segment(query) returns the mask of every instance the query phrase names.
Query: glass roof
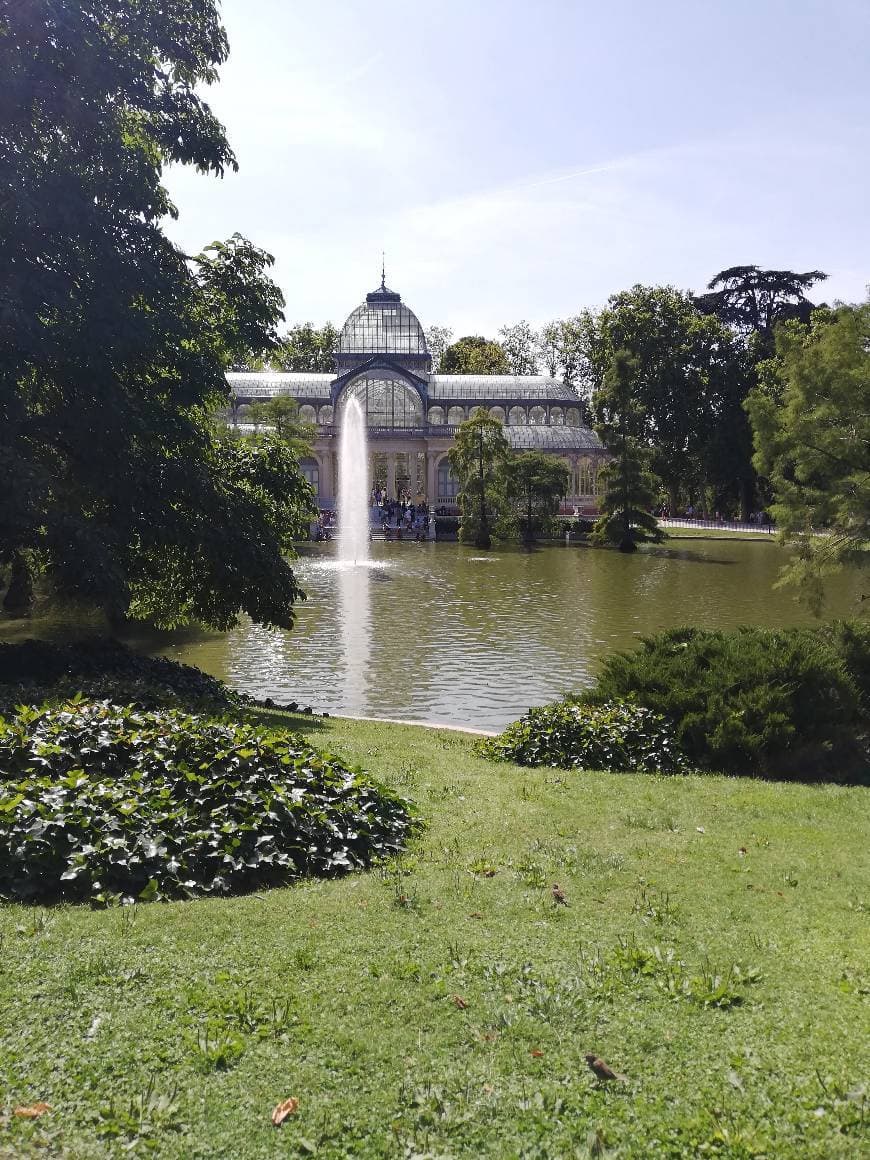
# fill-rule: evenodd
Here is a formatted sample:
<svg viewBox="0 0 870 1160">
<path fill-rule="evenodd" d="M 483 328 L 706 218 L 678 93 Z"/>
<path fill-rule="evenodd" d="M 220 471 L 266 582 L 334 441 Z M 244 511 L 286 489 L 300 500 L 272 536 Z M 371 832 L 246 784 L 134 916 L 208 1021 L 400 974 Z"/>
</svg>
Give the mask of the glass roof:
<svg viewBox="0 0 870 1160">
<path fill-rule="evenodd" d="M 225 377 L 233 393 L 238 396 L 265 398 L 287 395 L 298 399 L 302 398 L 329 399 L 334 376 L 330 374 L 314 373 L 242 372 L 228 372 Z"/>
<path fill-rule="evenodd" d="M 577 404 L 580 399 L 576 391 L 555 379 L 542 376 L 458 375 L 431 375 L 428 392 L 430 400 L 504 400 L 565 402 Z"/>
<path fill-rule="evenodd" d="M 339 354 L 391 354 L 428 356 L 428 350 L 423 330 L 417 318 L 409 308 L 402 304 L 398 294 L 388 289 L 382 284 L 380 288 L 367 295 L 366 301 L 349 316 L 341 331 L 338 349 Z"/>
<path fill-rule="evenodd" d="M 555 451 L 586 450 L 605 450 L 597 434 L 585 427 L 550 426 L 542 425 L 518 426 L 503 427 L 506 438 L 511 447 L 518 450 L 551 450 Z"/>
</svg>

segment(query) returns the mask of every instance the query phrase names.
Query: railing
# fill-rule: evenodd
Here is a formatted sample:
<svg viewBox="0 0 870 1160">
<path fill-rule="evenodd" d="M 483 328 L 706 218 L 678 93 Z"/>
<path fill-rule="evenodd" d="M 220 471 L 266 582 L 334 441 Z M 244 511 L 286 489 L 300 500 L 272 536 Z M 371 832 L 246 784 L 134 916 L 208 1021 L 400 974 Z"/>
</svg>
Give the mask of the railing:
<svg viewBox="0 0 870 1160">
<path fill-rule="evenodd" d="M 768 534 L 776 534 L 779 529 L 769 520 L 758 522 L 746 522 L 715 519 L 709 520 L 665 517 L 661 517 L 658 521 L 663 527 L 681 527 L 708 530 L 716 530 L 739 531 Z"/>
</svg>

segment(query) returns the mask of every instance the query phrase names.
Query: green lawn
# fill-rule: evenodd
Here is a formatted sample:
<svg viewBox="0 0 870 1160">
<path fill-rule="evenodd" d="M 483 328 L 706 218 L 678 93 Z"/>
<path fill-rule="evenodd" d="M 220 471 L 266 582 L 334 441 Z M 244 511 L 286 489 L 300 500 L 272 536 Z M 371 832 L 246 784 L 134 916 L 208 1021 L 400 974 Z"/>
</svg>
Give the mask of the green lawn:
<svg viewBox="0 0 870 1160">
<path fill-rule="evenodd" d="M 416 800 L 429 827 L 406 859 L 370 873 L 240 898 L 103 911 L 0 906 L 0 1155 L 211 1157 L 616 1157 L 856 1157 L 868 1155 L 868 911 L 868 792 L 860 789 L 800 787 L 710 777 L 678 779 L 522 770 L 474 758 L 471 739 L 458 733 L 334 720 L 301 724 L 316 743 L 365 766 Z M 601 1054 L 628 1082 L 600 1087 L 582 1059 L 587 1050 Z M 280 1129 L 270 1124 L 272 1106 L 292 1095 L 300 1104 Z M 52 1109 L 35 1122 L 10 1114 L 41 1099 Z M 557 906 L 550 893 L 557 881 L 569 903 Z"/>
</svg>

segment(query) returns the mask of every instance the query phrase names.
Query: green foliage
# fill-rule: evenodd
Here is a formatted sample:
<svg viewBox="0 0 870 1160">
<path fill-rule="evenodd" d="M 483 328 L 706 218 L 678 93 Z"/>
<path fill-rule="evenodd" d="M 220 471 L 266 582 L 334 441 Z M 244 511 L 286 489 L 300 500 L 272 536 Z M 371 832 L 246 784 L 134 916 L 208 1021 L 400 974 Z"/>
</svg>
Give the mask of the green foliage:
<svg viewBox="0 0 870 1160">
<path fill-rule="evenodd" d="M 142 707 L 153 708 L 182 704 L 212 711 L 237 710 L 250 699 L 231 689 L 221 681 L 194 667 L 161 656 L 149 657 L 135 651 L 116 641 L 103 638 L 89 638 L 65 644 L 33 639 L 16 644 L 0 644 L 0 714 L 10 712 L 20 704 L 37 704 L 47 699 L 69 698 L 80 692 L 97 700 L 111 696 L 117 702 L 133 702 Z"/>
<path fill-rule="evenodd" d="M 594 397 L 594 404 L 599 418 L 598 431 L 613 457 L 602 472 L 606 490 L 601 501 L 602 514 L 595 526 L 593 538 L 596 542 L 615 544 L 624 552 L 634 551 L 638 542 L 660 541 L 664 536 L 651 512 L 655 497 L 655 485 L 647 469 L 647 455 L 639 439 L 645 417 L 635 395 L 639 363 L 628 351 L 620 350 L 615 353 L 599 390 Z"/>
<path fill-rule="evenodd" d="M 471 418 L 460 425 L 448 455 L 450 469 L 460 485 L 459 500 L 462 516 L 460 538 L 481 548 L 490 547 L 492 530 L 497 523 L 504 500 L 502 469 L 511 452 L 501 424 L 490 417 L 483 408 L 477 408 Z"/>
<path fill-rule="evenodd" d="M 19 610 L 26 601 L 27 575 L 41 569 L 57 592 L 116 615 L 153 615 L 162 625 L 197 619 L 224 628 L 242 608 L 257 620 L 288 625 L 299 594 L 277 525 L 285 492 L 299 496 L 293 465 L 267 452 L 260 466 L 215 439 L 211 415 L 229 401 L 224 372 L 246 350 L 266 351 L 274 344 L 283 298 L 266 273 L 273 259 L 238 234 L 192 258 L 170 242 L 160 224 L 175 211 L 161 182 L 163 166 L 175 162 L 219 175 L 236 163 L 219 122 L 199 95 L 227 56 L 227 42 L 213 0 L 113 4 L 103 0 L 82 0 L 74 5 L 7 4 L 0 19 L 0 187 L 8 192 L 0 219 L 0 295 L 4 329 L 0 341 L 0 568 L 11 563 L 18 580 L 8 602 Z"/>
<path fill-rule="evenodd" d="M 277 369 L 284 372 L 297 372 L 330 373 L 334 371 L 334 354 L 338 346 L 339 333 L 333 324 L 328 322 L 321 328 L 316 328 L 308 322 L 292 326 L 269 357 L 271 364 Z"/>
<path fill-rule="evenodd" d="M 784 581 L 798 583 L 814 607 L 822 602 L 824 577 L 848 565 L 866 565 L 870 535 L 870 299 L 865 304 L 817 312 L 809 328 L 793 322 L 777 334 L 777 358 L 766 364 L 764 378 L 746 402 L 754 430 L 757 470 L 769 477 L 776 498 L 771 510 L 785 540 L 797 546 L 795 560 L 784 569 Z"/>
<path fill-rule="evenodd" d="M 777 630 L 743 628 L 731 633 L 682 627 L 643 640 L 637 651 L 613 655 L 605 661 L 594 688 L 579 698 L 588 703 L 607 703 L 616 698 L 630 698 L 674 723 L 676 741 L 695 766 L 733 774 L 836 781 L 868 779 L 867 740 L 870 700 L 870 629 L 846 625 L 833 628 Z"/>
<path fill-rule="evenodd" d="M 445 374 L 463 374 L 506 375 L 511 373 L 511 367 L 504 349 L 499 343 L 477 336 L 465 336 L 446 348 L 441 358 L 440 371 Z"/>
<path fill-rule="evenodd" d="M 292 733 L 262 732 L 250 726 L 220 722 L 174 710 L 145 711 L 108 702 L 74 700 L 55 707 L 23 707 L 0 725 L 0 897 L 33 901 L 63 899 L 101 903 L 230 894 L 289 882 L 304 875 L 335 875 L 369 865 L 373 859 L 398 852 L 414 825 L 406 803 Z"/>
<path fill-rule="evenodd" d="M 550 766 L 559 768 L 666 773 L 688 772 L 689 766 L 678 745 L 673 727 L 663 715 L 635 704 L 616 700 L 590 705 L 566 700 L 530 710 L 524 717 L 508 726 L 498 737 L 480 742 L 477 749 L 482 755 L 529 766 Z"/>
<path fill-rule="evenodd" d="M 249 420 L 256 425 L 262 424 L 274 428 L 277 435 L 293 452 L 297 459 L 301 459 L 312 454 L 312 445 L 316 435 L 316 427 L 301 420 L 299 416 L 299 404 L 297 400 L 288 396 L 277 396 L 267 401 L 251 404 L 249 408 Z"/>
<path fill-rule="evenodd" d="M 745 498 L 752 485 L 751 444 L 741 404 L 754 379 L 751 365 L 741 340 L 714 316 L 700 313 L 690 295 L 670 287 L 638 287 L 610 296 L 606 307 L 596 314 L 585 310 L 572 324 L 584 376 L 593 392 L 593 405 L 598 423 L 608 423 L 606 380 L 617 352 L 626 351 L 635 361 L 632 395 L 642 418 L 634 434 L 651 456 L 651 468 L 668 490 L 671 504 L 676 506 L 681 488 L 685 494 L 702 486 L 742 486 Z"/>
<path fill-rule="evenodd" d="M 523 320 L 516 324 L 503 326 L 499 329 L 500 345 L 504 351 L 510 367 L 510 373 L 516 375 L 536 375 L 539 371 L 538 363 L 539 359 L 540 343 L 539 335 L 532 328 L 528 321 Z"/>
<path fill-rule="evenodd" d="M 561 498 L 568 490 L 570 474 L 564 462 L 544 453 L 531 451 L 511 456 L 502 466 L 508 514 L 506 519 L 512 529 L 517 529 L 523 542 L 529 544 L 551 531 Z"/>
<path fill-rule="evenodd" d="M 808 322 L 814 307 L 805 294 L 815 283 L 827 279 L 828 275 L 817 270 L 800 273 L 787 270 L 761 270 L 757 265 L 731 267 L 716 274 L 708 284 L 707 292 L 693 299 L 700 311 L 717 316 L 722 322 L 755 341 L 755 355 L 764 358 L 773 353 L 775 327 L 789 321 Z"/>
</svg>

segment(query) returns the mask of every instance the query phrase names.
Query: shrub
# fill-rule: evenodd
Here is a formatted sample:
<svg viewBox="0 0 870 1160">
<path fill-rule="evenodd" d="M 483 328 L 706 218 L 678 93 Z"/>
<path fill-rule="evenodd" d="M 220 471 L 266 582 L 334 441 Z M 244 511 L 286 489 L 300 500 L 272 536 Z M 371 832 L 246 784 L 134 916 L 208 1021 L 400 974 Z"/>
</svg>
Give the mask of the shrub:
<svg viewBox="0 0 870 1160">
<path fill-rule="evenodd" d="M 399 851 L 414 825 L 408 804 L 292 733 L 263 732 L 173 710 L 149 712 L 105 702 L 74 701 L 56 707 L 24 708 L 0 725 L 0 897 L 28 900 L 146 900 L 235 893 L 289 882 L 304 875 L 337 875 Z"/>
<path fill-rule="evenodd" d="M 524 717 L 510 725 L 499 737 L 478 743 L 478 750 L 482 755 L 526 765 L 668 773 L 686 772 L 689 767 L 676 742 L 673 728 L 663 716 L 639 705 L 620 701 L 611 701 L 598 705 L 586 705 L 567 700 L 529 710 Z"/>
<path fill-rule="evenodd" d="M 109 696 L 117 703 L 133 702 L 148 707 L 184 703 L 213 709 L 234 708 L 250 702 L 249 698 L 230 689 L 219 680 L 194 667 L 160 657 L 145 656 L 114 640 L 103 638 L 88 638 L 65 644 L 33 639 L 16 644 L 0 644 L 0 714 L 22 703 L 41 703 L 47 696 L 67 698 L 79 691 L 96 699 Z"/>
<path fill-rule="evenodd" d="M 453 537 L 459 535 L 460 522 L 459 518 L 455 516 L 437 515 L 435 521 L 436 539 L 442 539 L 446 537 Z"/>
<path fill-rule="evenodd" d="M 870 633 L 864 627 L 841 625 L 819 629 L 772 630 L 746 627 L 730 633 L 681 627 L 643 640 L 638 650 L 607 658 L 594 688 L 578 698 L 585 703 L 605 703 L 617 698 L 629 698 L 674 722 L 679 746 L 695 765 L 730 773 L 832 781 L 867 780 L 868 675 L 870 671 Z"/>
</svg>

